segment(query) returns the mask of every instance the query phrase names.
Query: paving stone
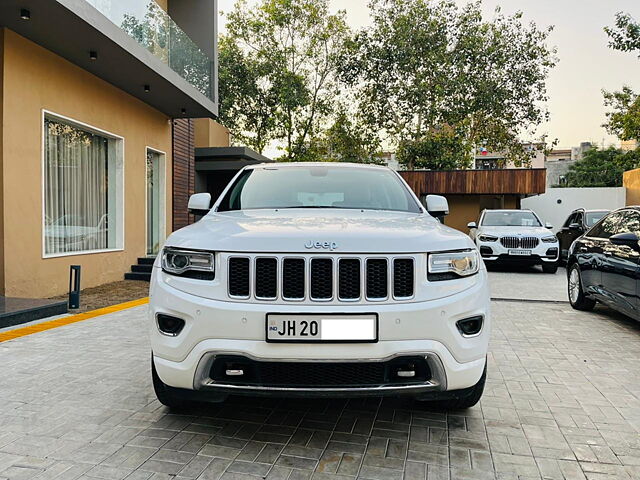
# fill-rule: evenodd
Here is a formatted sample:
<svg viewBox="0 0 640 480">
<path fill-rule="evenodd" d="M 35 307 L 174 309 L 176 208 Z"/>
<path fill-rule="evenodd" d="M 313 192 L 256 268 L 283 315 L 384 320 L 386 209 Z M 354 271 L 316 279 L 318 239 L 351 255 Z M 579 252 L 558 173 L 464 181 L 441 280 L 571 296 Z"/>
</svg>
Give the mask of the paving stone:
<svg viewBox="0 0 640 480">
<path fill-rule="evenodd" d="M 578 312 L 563 304 L 494 302 L 487 386 L 480 405 L 466 411 L 445 413 L 407 399 L 296 399 L 232 398 L 223 404 L 198 408 L 184 416 L 171 413 L 156 400 L 150 385 L 145 307 L 140 307 L 0 344 L 0 362 L 5 368 L 0 381 L 0 480 L 19 478 L 40 480 L 117 479 L 137 480 L 236 479 L 300 480 L 417 479 L 575 480 L 640 478 L 640 379 L 634 366 L 640 359 L 640 325 L 598 306 L 593 313 Z"/>
</svg>

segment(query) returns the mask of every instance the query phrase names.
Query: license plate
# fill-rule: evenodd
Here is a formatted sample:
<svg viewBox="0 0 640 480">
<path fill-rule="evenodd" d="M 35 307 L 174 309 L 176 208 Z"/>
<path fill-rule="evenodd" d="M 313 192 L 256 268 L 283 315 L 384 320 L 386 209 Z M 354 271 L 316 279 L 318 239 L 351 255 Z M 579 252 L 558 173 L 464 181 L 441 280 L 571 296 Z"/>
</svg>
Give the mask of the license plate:
<svg viewBox="0 0 640 480">
<path fill-rule="evenodd" d="M 268 314 L 266 320 L 266 342 L 287 342 L 291 343 L 312 342 L 348 342 L 352 343 L 377 342 L 377 334 L 378 330 L 376 314 L 346 315 L 335 314 L 331 315 L 314 314 L 304 315 Z"/>
<path fill-rule="evenodd" d="M 509 250 L 509 255 L 520 256 L 530 256 L 532 252 L 530 251 L 532 250 Z"/>
</svg>

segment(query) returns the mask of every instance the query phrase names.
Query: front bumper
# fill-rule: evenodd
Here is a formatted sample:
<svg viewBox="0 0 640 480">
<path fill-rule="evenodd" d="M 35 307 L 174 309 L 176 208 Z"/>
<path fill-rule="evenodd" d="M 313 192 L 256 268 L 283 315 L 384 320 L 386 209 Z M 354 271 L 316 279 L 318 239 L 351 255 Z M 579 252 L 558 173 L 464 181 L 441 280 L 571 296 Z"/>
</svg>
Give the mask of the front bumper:
<svg viewBox="0 0 640 480">
<path fill-rule="evenodd" d="M 523 249 L 530 251 L 530 255 L 514 255 L 510 252 L 517 249 L 510 249 L 501 245 L 500 241 L 490 242 L 483 242 L 477 239 L 477 245 L 480 252 L 481 256 L 486 263 L 505 263 L 534 264 L 553 263 L 558 261 L 559 250 L 559 246 L 558 242 L 550 243 L 540 242 L 537 247 L 530 249 Z"/>
<path fill-rule="evenodd" d="M 412 394 L 419 395 L 439 394 L 467 388 L 476 384 L 484 371 L 490 328 L 489 297 L 486 273 L 483 269 L 474 287 L 439 299 L 420 302 L 355 305 L 321 305 L 315 304 L 277 305 L 230 302 L 206 299 L 180 291 L 158 280 L 156 271 L 152 280 L 150 310 L 151 342 L 156 370 L 161 380 L 172 387 L 203 392 L 279 395 L 351 396 Z M 382 362 L 398 356 L 422 356 L 428 360 L 432 376 L 422 384 L 313 387 L 303 386 L 236 385 L 212 380 L 210 374 L 212 360 L 221 355 L 237 355 L 260 361 L 297 362 Z M 374 311 L 379 315 L 379 341 L 373 343 L 323 344 L 289 344 L 265 342 L 265 313 L 369 313 Z M 184 330 L 176 337 L 165 336 L 158 331 L 155 321 L 157 312 L 179 316 L 185 320 Z M 455 325 L 458 320 L 479 315 L 484 317 L 482 331 L 471 337 L 463 337 Z"/>
</svg>

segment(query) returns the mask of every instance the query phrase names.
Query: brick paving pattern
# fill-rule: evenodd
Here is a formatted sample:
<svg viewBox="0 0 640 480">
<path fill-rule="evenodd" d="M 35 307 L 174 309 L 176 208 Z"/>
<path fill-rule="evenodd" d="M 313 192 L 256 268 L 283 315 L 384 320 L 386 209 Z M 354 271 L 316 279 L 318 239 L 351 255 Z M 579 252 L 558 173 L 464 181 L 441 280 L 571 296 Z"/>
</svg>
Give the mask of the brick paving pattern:
<svg viewBox="0 0 640 480">
<path fill-rule="evenodd" d="M 443 413 L 405 399 L 306 400 L 235 398 L 222 405 L 203 408 L 186 415 L 173 415 L 157 402 L 150 386 L 149 357 L 144 306 L 0 344 L 0 479 L 65 480 L 69 479 L 152 480 L 175 479 L 319 480 L 482 479 L 519 480 L 550 479 L 640 479 L 640 324 L 601 308 L 595 313 L 574 312 L 568 305 L 513 302 L 493 302 L 494 321 L 487 388 L 481 404 L 466 411 Z"/>
</svg>

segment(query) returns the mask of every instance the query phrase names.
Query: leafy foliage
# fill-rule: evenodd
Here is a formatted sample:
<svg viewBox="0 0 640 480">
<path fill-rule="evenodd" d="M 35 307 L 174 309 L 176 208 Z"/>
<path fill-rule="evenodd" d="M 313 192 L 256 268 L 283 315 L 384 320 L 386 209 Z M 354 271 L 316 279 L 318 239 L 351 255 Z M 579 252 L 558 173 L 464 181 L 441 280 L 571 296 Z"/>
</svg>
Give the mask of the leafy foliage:
<svg viewBox="0 0 640 480">
<path fill-rule="evenodd" d="M 592 149 L 586 152 L 582 160 L 578 161 L 571 165 L 566 176 L 566 184 L 560 185 L 563 187 L 618 187 L 622 186 L 623 172 L 640 167 L 640 150 L 629 151 L 625 152 L 612 147 L 604 150 Z"/>
<path fill-rule="evenodd" d="M 412 169 L 451 170 L 471 167 L 471 153 L 460 133 L 449 127 L 428 131 L 420 140 L 404 140 L 400 142 L 397 153 L 397 158 L 400 163 L 408 166 Z"/>
<path fill-rule="evenodd" d="M 348 33 L 343 11 L 330 15 L 327 0 L 263 0 L 251 9 L 245 0 L 238 0 L 228 18 L 228 34 L 220 40 L 221 120 L 229 125 L 234 135 L 260 150 L 269 142 L 274 140 L 284 142 L 283 161 L 313 159 L 315 137 L 328 117 L 333 113 L 338 90 L 335 78 L 338 54 Z"/>
<path fill-rule="evenodd" d="M 605 106 L 612 108 L 607 114 L 607 123 L 603 125 L 609 133 L 616 135 L 622 140 L 640 139 L 640 98 L 630 87 L 624 86 L 622 90 L 613 92 L 603 91 Z M 628 52 L 637 52 L 640 59 L 640 25 L 630 15 L 620 12 L 616 16 L 616 27 L 604 27 L 610 39 L 609 46 L 616 50 Z"/>
<path fill-rule="evenodd" d="M 609 46 L 616 50 L 628 52 L 638 51 L 638 55 L 640 58 L 640 25 L 628 14 L 619 11 L 616 15 L 615 27 L 605 27 L 605 31 L 610 38 Z"/>
<path fill-rule="evenodd" d="M 548 47 L 546 42 L 550 29 L 540 30 L 533 24 L 524 25 L 519 14 L 505 17 L 498 9 L 491 21 L 483 21 L 480 2 L 473 2 L 459 8 L 453 0 L 371 0 L 370 5 L 373 25 L 358 32 L 347 44 L 342 54 L 341 77 L 346 84 L 356 87 L 359 110 L 372 129 L 378 129 L 403 151 L 402 158 L 410 169 L 419 163 L 431 164 L 423 155 L 444 154 L 445 158 L 432 164 L 464 166 L 470 164 L 475 146 L 483 146 L 505 152 L 516 164 L 527 163 L 518 135 L 530 135 L 549 116 L 543 105 L 547 99 L 546 80 L 549 71 L 556 63 L 555 50 Z"/>
<path fill-rule="evenodd" d="M 346 109 L 342 107 L 335 116 L 333 123 L 326 130 L 320 140 L 321 146 L 319 153 L 322 160 L 330 160 L 359 163 L 377 163 L 377 154 L 380 152 L 380 142 L 377 134 L 367 129 L 366 126 L 359 124 L 357 118 L 350 116 Z"/>
</svg>

